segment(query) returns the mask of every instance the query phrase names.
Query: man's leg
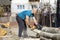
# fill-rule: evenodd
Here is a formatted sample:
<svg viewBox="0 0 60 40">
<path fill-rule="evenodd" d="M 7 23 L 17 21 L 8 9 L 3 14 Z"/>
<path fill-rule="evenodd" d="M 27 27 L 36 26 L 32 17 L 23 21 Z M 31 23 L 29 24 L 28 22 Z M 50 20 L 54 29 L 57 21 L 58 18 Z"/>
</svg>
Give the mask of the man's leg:
<svg viewBox="0 0 60 40">
<path fill-rule="evenodd" d="M 22 36 L 22 32 L 24 27 L 24 23 L 22 19 L 21 18 L 17 16 L 16 18 L 19 28 L 19 32 L 18 36 L 21 37 Z"/>
<path fill-rule="evenodd" d="M 27 32 L 27 26 L 24 20 L 24 26 L 25 24 L 23 31 L 23 35 L 24 37 L 28 37 Z"/>
</svg>

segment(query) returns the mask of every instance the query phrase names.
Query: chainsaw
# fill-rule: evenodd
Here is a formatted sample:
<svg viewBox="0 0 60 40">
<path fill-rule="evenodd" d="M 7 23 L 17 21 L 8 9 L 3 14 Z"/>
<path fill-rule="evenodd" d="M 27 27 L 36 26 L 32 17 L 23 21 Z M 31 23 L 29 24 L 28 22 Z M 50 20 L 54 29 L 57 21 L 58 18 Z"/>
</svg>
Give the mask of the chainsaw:
<svg viewBox="0 0 60 40">
<path fill-rule="evenodd" d="M 41 30 L 43 26 L 39 25 L 41 24 L 35 25 L 36 24 L 28 26 L 32 29 L 30 30 L 32 30 L 36 29 Z"/>
</svg>

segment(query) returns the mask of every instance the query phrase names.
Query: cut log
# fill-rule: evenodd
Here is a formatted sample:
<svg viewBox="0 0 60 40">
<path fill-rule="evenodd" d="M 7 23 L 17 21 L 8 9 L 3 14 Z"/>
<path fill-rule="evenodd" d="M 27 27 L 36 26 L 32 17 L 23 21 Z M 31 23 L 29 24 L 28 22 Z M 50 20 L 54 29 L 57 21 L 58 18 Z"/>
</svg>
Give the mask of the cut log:
<svg viewBox="0 0 60 40">
<path fill-rule="evenodd" d="M 42 37 L 40 37 L 40 40 L 53 40 L 48 38 Z"/>
<path fill-rule="evenodd" d="M 58 28 L 48 27 L 44 27 L 43 26 L 42 31 L 50 33 L 55 33 L 53 34 L 57 33 L 60 33 L 60 30 Z"/>
<path fill-rule="evenodd" d="M 56 40 L 60 40 L 60 34 L 58 33 L 54 33 L 56 34 L 52 33 L 46 32 L 40 30 L 34 29 L 36 30 L 32 30 L 35 32 L 40 34 L 39 35 L 46 38 L 50 38 Z"/>
</svg>

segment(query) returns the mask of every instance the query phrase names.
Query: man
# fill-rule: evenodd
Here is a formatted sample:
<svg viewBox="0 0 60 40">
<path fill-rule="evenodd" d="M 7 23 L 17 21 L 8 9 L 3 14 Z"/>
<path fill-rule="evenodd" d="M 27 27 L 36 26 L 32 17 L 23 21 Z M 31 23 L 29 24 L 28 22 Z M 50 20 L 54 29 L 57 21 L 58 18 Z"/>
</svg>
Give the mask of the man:
<svg viewBox="0 0 60 40">
<path fill-rule="evenodd" d="M 30 25 L 29 18 L 30 16 L 34 16 L 37 12 L 37 10 L 38 9 L 34 8 L 31 10 L 26 10 L 17 14 L 16 18 L 19 28 L 19 32 L 18 36 L 21 37 L 22 37 L 22 33 L 24 30 L 24 36 L 27 37 L 27 31 L 26 33 L 27 29 L 26 25 Z M 34 22 L 37 26 L 37 22 L 35 18 L 32 19 L 34 19 Z"/>
</svg>

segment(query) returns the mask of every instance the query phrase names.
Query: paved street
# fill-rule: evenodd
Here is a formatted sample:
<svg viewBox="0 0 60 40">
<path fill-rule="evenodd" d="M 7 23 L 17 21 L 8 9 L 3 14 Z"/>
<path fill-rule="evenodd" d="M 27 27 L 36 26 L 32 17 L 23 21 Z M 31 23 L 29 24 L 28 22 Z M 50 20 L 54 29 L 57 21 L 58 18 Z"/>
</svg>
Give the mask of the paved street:
<svg viewBox="0 0 60 40">
<path fill-rule="evenodd" d="M 36 36 L 36 33 L 30 30 L 30 28 L 27 28 L 27 32 L 28 36 Z M 13 34 L 19 35 L 18 34 L 18 27 L 14 27 L 16 28 L 11 28 Z M 22 37 L 22 40 L 39 40 L 41 38 L 34 38 L 28 37 L 30 38 L 25 38 L 23 39 Z"/>
<path fill-rule="evenodd" d="M 41 40 L 38 38 L 25 38 L 22 40 Z"/>
<path fill-rule="evenodd" d="M 21 38 L 21 39 L 17 36 L 18 34 L 18 27 L 12 27 L 9 29 L 5 29 L 8 30 L 8 34 L 5 36 L 0 38 L 0 40 L 40 40 L 40 38 L 30 38 L 32 37 L 25 38 Z M 28 36 L 36 36 L 36 33 L 30 30 L 30 28 L 27 28 L 27 32 Z"/>
</svg>

